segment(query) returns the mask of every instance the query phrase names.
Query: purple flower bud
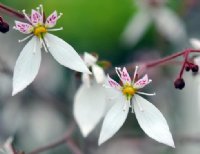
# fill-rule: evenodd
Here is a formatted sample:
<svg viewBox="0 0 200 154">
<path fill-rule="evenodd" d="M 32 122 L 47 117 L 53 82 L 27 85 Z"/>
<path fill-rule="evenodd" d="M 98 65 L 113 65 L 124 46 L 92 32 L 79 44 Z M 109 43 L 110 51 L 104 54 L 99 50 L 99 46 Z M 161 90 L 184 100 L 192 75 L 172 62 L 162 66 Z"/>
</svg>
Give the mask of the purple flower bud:
<svg viewBox="0 0 200 154">
<path fill-rule="evenodd" d="M 187 72 L 190 71 L 190 67 L 188 66 L 186 66 L 185 69 Z"/>
<path fill-rule="evenodd" d="M 1 22 L 0 23 L 0 32 L 5 33 L 9 31 L 9 27 L 8 23 L 7 23 L 3 21 Z"/>
<path fill-rule="evenodd" d="M 195 73 L 198 72 L 199 68 L 198 65 L 193 65 L 191 69 L 193 70 L 191 71 Z"/>
<path fill-rule="evenodd" d="M 180 89 L 180 90 L 184 88 L 185 87 L 185 83 L 183 79 L 181 78 L 179 78 L 175 80 L 174 85 L 176 89 Z"/>
</svg>

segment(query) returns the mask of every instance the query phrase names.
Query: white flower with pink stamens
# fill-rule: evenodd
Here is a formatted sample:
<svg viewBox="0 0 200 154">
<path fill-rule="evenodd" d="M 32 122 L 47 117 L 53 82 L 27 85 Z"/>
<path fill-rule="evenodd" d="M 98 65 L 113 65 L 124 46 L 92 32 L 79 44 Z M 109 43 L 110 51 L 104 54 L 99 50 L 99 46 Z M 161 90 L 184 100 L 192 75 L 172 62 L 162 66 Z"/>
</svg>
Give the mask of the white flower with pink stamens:
<svg viewBox="0 0 200 154">
<path fill-rule="evenodd" d="M 67 43 L 63 40 L 56 36 L 48 33 L 50 31 L 55 31 L 62 30 L 62 27 L 57 29 L 51 29 L 56 25 L 57 21 L 62 15 L 62 12 L 58 15 L 55 10 L 45 21 L 44 17 L 42 4 L 36 10 L 32 10 L 30 18 L 23 9 L 23 13 L 28 22 L 29 23 L 20 22 L 15 20 L 15 24 L 14 28 L 24 34 L 28 34 L 27 37 L 18 41 L 20 42 L 24 41 L 31 37 L 32 38 L 26 45 L 21 52 L 18 58 L 14 69 L 13 86 L 13 90 L 12 95 L 14 95 L 21 91 L 29 85 L 35 78 L 39 70 L 40 65 L 41 61 L 41 48 L 43 47 L 46 52 L 50 52 L 57 62 L 64 66 L 77 71 L 86 73 L 90 73 L 87 67 L 83 61 L 74 49 L 74 48 Z"/>
<path fill-rule="evenodd" d="M 105 117 L 100 134 L 99 141 L 98 140 L 99 146 L 113 136 L 122 126 L 126 119 L 130 108 L 132 109 L 132 113 L 135 113 L 137 119 L 140 126 L 148 136 L 154 139 L 159 142 L 163 143 L 172 147 L 174 147 L 174 142 L 167 123 L 161 112 L 152 104 L 148 101 L 142 97 L 138 95 L 138 94 L 151 96 L 156 94 L 150 94 L 142 92 L 139 90 L 149 84 L 152 80 L 149 80 L 147 75 L 140 79 L 136 81 L 137 75 L 137 71 L 138 67 L 137 66 L 134 75 L 133 79 L 132 81 L 126 69 L 127 68 L 120 69 L 122 68 L 116 68 L 117 75 L 118 75 L 122 83 L 122 86 L 108 76 L 107 83 L 104 87 L 110 88 L 114 90 L 115 96 L 111 100 L 116 102 L 114 104 L 108 112 Z"/>
</svg>

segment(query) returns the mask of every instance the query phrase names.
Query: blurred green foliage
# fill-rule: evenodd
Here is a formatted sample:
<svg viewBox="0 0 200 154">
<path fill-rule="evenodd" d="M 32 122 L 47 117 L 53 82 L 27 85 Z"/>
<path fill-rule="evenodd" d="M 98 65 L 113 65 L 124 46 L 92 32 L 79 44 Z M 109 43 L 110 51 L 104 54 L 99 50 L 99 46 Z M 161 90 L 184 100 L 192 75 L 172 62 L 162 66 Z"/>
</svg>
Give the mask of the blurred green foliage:
<svg viewBox="0 0 200 154">
<path fill-rule="evenodd" d="M 59 36 L 65 40 L 75 48 L 79 53 L 83 53 L 84 51 L 91 52 L 96 52 L 104 59 L 108 59 L 114 63 L 122 63 L 122 57 L 127 57 L 135 48 L 126 50 L 120 43 L 120 37 L 122 32 L 130 18 L 136 13 L 137 13 L 137 9 L 135 5 L 133 0 L 30 0 L 26 1 L 22 0 L 0 0 L 4 4 L 14 8 L 18 10 L 26 9 L 29 14 L 32 8 L 36 8 L 39 4 L 43 4 L 46 16 L 48 16 L 52 11 L 56 10 L 64 14 L 58 23 L 57 27 L 64 27 L 64 31 L 55 32 L 55 34 Z M 140 48 L 144 46 L 150 47 L 155 46 L 162 46 L 162 42 L 158 42 L 159 38 L 154 27 L 152 25 L 147 32 L 136 48 Z M 170 0 L 168 5 L 174 9 L 178 9 L 181 8 L 180 4 L 180 0 L 174 1 L 175 0 Z"/>
</svg>

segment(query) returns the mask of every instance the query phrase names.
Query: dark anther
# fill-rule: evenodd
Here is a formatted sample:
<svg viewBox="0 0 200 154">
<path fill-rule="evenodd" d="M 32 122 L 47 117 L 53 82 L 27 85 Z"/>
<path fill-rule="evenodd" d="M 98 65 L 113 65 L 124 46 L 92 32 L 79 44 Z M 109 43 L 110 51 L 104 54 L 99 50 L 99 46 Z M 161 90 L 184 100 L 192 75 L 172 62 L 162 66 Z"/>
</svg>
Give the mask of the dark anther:
<svg viewBox="0 0 200 154">
<path fill-rule="evenodd" d="M 3 20 L 0 16 L 0 32 L 5 33 L 9 31 L 9 27 L 8 23 L 7 23 L 4 21 Z"/>
<path fill-rule="evenodd" d="M 185 83 L 183 79 L 181 78 L 179 78 L 175 80 L 174 85 L 176 89 L 183 89 L 185 87 Z"/>
<path fill-rule="evenodd" d="M 185 69 L 187 72 L 190 71 L 190 67 L 188 66 L 186 66 Z"/>
<path fill-rule="evenodd" d="M 198 65 L 193 65 L 191 69 L 193 70 L 191 71 L 195 73 L 198 72 L 199 68 Z"/>
</svg>

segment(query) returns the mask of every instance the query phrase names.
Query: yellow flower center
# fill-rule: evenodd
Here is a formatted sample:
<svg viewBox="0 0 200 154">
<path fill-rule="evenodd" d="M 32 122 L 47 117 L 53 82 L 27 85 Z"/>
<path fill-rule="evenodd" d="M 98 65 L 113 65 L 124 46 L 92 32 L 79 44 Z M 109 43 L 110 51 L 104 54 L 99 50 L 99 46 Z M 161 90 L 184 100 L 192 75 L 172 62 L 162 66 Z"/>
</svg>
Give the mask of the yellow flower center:
<svg viewBox="0 0 200 154">
<path fill-rule="evenodd" d="M 33 34 L 39 37 L 43 36 L 41 35 L 47 32 L 47 30 L 44 26 L 40 26 L 35 28 L 33 33 L 35 33 Z"/>
<path fill-rule="evenodd" d="M 122 89 L 122 93 L 126 96 L 127 100 L 130 100 L 132 97 L 137 91 L 137 89 L 135 89 L 132 85 L 126 84 L 128 85 L 124 85 Z"/>
</svg>

